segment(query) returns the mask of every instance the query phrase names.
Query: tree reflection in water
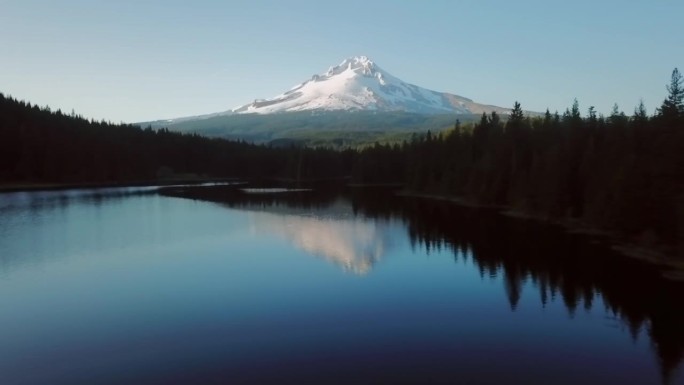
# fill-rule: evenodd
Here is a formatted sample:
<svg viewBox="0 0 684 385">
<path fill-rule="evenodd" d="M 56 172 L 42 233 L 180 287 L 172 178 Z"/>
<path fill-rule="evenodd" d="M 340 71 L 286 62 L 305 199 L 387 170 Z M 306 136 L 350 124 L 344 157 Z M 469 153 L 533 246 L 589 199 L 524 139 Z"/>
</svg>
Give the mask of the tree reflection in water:
<svg viewBox="0 0 684 385">
<path fill-rule="evenodd" d="M 235 187 L 198 188 L 164 189 L 162 194 L 220 202 L 229 207 L 265 212 L 291 218 L 285 221 L 298 224 L 300 229 L 289 235 L 304 248 L 352 271 L 366 274 L 382 256 L 384 246 L 388 241 L 382 230 L 377 228 L 357 229 L 352 222 L 326 226 L 323 215 L 349 214 L 377 220 L 404 222 L 413 248 L 423 248 L 425 252 L 451 250 L 457 263 L 462 258 L 471 258 L 482 277 L 502 277 L 511 311 L 516 311 L 525 284 L 530 283 L 539 292 L 539 305 L 545 307 L 551 301 L 562 300 L 571 318 L 580 307 L 590 311 L 599 296 L 611 314 L 627 328 L 635 340 L 643 333 L 647 333 L 659 363 L 663 382 L 667 384 L 678 368 L 684 354 L 684 312 L 680 311 L 684 290 L 683 285 L 663 280 L 656 269 L 616 254 L 608 248 L 585 236 L 569 234 L 558 228 L 530 221 L 505 217 L 491 211 L 468 208 L 442 202 L 394 196 L 390 191 L 379 189 L 347 191 L 341 194 L 337 189 L 271 194 L 248 194 Z M 317 239 L 335 232 L 342 237 L 341 242 L 358 242 L 345 252 L 327 251 Z M 302 211 L 315 211 L 319 217 L 302 220 Z M 315 238 L 302 238 L 314 228 L 318 228 Z M 363 234 L 365 241 L 359 242 L 357 236 L 365 231 L 372 234 Z M 338 246 L 335 250 L 344 250 L 345 246 Z"/>
</svg>

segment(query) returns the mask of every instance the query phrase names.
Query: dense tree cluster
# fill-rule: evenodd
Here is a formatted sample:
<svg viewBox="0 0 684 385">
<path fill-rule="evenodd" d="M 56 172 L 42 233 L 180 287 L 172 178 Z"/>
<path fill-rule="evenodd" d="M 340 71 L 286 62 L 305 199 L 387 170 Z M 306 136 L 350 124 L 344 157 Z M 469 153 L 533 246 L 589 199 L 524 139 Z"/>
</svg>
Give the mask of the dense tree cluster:
<svg viewBox="0 0 684 385">
<path fill-rule="evenodd" d="M 629 235 L 646 244 L 666 243 L 683 249 L 684 229 L 684 114 L 682 76 L 675 69 L 668 90 L 670 94 L 653 116 L 648 116 L 642 102 L 630 118 L 615 106 L 609 117 L 598 116 L 592 106 L 583 118 L 577 102 L 562 114 L 548 112 L 542 117 L 525 117 L 518 102 L 505 124 L 496 113 L 482 116 L 479 123 L 463 127 L 458 122 L 452 131 L 436 137 L 430 134 L 415 139 L 401 147 L 377 146 L 364 150 L 359 156 L 355 177 L 363 182 L 386 181 L 392 177 L 406 182 L 409 189 L 427 193 L 460 197 L 478 204 L 507 207 L 525 213 L 549 219 L 577 220 L 600 228 L 616 230 Z M 405 174 L 397 174 L 392 170 L 405 170 Z"/>
<path fill-rule="evenodd" d="M 0 183 L 83 183 L 144 181 L 162 178 L 191 178 L 199 176 L 222 177 L 278 177 L 306 179 L 349 175 L 350 152 L 337 152 L 305 148 L 271 148 L 238 141 L 205 138 L 194 134 L 182 134 L 163 129 L 142 129 L 138 126 L 86 120 L 79 116 L 36 106 L 0 94 Z"/>
</svg>

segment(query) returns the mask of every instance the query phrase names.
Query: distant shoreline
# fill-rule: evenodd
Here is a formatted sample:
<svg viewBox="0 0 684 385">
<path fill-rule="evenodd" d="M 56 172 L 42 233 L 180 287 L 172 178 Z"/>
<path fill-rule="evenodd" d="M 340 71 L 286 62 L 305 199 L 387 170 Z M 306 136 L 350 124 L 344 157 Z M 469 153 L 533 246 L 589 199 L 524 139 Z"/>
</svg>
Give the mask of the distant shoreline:
<svg viewBox="0 0 684 385">
<path fill-rule="evenodd" d="M 115 187 L 130 187 L 153 186 L 167 186 L 181 184 L 191 184 L 214 183 L 238 181 L 239 178 L 196 178 L 186 179 L 183 178 L 179 179 L 148 180 L 134 181 L 110 182 L 89 182 L 67 183 L 10 183 L 4 184 L 0 183 L 0 193 L 19 192 L 44 191 L 53 191 L 75 189 L 108 188 Z"/>
<path fill-rule="evenodd" d="M 652 247 L 640 245 L 629 238 L 579 221 L 547 218 L 513 209 L 505 206 L 490 206 L 478 204 L 472 201 L 459 197 L 434 194 L 428 194 L 409 191 L 403 191 L 397 192 L 397 196 L 443 201 L 465 207 L 495 210 L 506 216 L 539 222 L 562 227 L 566 232 L 580 234 L 598 238 L 607 244 L 614 251 L 624 256 L 641 261 L 648 264 L 658 266 L 661 270 L 661 275 L 664 279 L 677 282 L 684 282 L 684 260 L 675 255 L 675 252 L 668 252 L 659 247 Z"/>
</svg>

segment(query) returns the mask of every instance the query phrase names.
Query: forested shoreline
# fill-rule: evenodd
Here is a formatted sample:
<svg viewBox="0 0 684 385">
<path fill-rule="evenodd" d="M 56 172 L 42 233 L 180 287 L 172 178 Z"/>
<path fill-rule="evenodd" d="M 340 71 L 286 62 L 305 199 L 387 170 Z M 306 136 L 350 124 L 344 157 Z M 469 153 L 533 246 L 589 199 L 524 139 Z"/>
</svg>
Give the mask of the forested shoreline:
<svg viewBox="0 0 684 385">
<path fill-rule="evenodd" d="M 356 180 L 362 182 L 389 181 L 403 170 L 407 188 L 411 191 L 445 197 L 455 197 L 479 205 L 505 207 L 520 213 L 549 220 L 574 220 L 596 228 L 617 232 L 646 247 L 670 245 L 669 254 L 684 255 L 684 113 L 682 77 L 676 68 L 667 89 L 669 94 L 653 116 L 648 115 L 642 102 L 629 117 L 616 106 L 608 117 L 598 115 L 592 106 L 583 118 L 577 101 L 562 114 L 546 112 L 545 116 L 533 118 L 525 117 L 518 102 L 505 123 L 495 114 L 483 115 L 479 123 L 463 127 L 457 122 L 453 130 L 443 135 L 421 137 L 401 148 L 377 146 L 361 152 L 354 168 Z"/>
<path fill-rule="evenodd" d="M 630 116 L 614 107 L 609 117 L 600 116 L 591 106 L 583 117 L 578 102 L 561 114 L 548 112 L 540 117 L 525 116 L 518 102 L 505 121 L 495 113 L 483 115 L 477 124 L 461 124 L 457 121 L 452 129 L 436 134 L 418 134 L 402 144 L 376 144 L 360 149 L 335 150 L 326 148 L 280 147 L 217 139 L 129 125 L 90 120 L 41 107 L 0 94 L 0 184 L 53 183 L 120 183 L 178 177 L 248 178 L 252 179 L 275 178 L 297 181 L 350 178 L 356 184 L 400 183 L 413 192 L 460 198 L 479 205 L 504 207 L 548 220 L 575 220 L 622 234 L 645 246 L 667 245 L 671 254 L 684 255 L 684 89 L 679 71 L 675 69 L 672 74 L 667 97 L 653 115 L 648 115 L 642 102 Z"/>
<path fill-rule="evenodd" d="M 59 111 L 51 111 L 49 107 L 41 107 L 0 94 L 0 183 L 26 184 L 33 183 L 71 184 L 88 183 L 123 183 L 135 181 L 147 181 L 172 177 L 187 177 L 226 178 L 298 177 L 308 179 L 326 175 L 341 176 L 350 174 L 352 152 L 310 148 L 281 148 L 250 144 L 244 141 L 202 137 L 196 134 L 181 134 L 164 129 L 141 128 L 135 125 L 88 120 L 73 113 L 67 115 Z"/>
</svg>

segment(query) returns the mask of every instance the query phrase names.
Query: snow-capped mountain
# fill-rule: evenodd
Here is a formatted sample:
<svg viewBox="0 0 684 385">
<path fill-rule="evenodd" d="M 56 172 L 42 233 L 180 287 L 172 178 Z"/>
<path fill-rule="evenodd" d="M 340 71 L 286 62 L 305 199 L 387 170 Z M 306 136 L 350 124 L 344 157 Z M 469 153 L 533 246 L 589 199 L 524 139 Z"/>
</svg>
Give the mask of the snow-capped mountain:
<svg viewBox="0 0 684 385">
<path fill-rule="evenodd" d="M 202 115 L 137 123 L 142 127 L 165 128 L 175 131 L 200 134 L 206 136 L 245 140 L 256 143 L 268 143 L 279 140 L 292 140 L 303 143 L 314 137 L 335 144 L 351 142 L 349 132 L 365 132 L 358 138 L 352 135 L 359 144 L 381 140 L 385 132 L 423 132 L 429 130 L 434 132 L 453 126 L 456 118 L 463 122 L 477 120 L 483 112 L 488 114 L 494 111 L 502 115 L 508 114 L 510 109 L 477 103 L 464 97 L 449 93 L 432 91 L 400 80 L 382 69 L 366 56 L 346 58 L 338 65 L 321 74 L 316 75 L 286 92 L 271 99 L 263 99 L 225 111 Z"/>
<path fill-rule="evenodd" d="M 343 60 L 339 65 L 329 68 L 327 72 L 315 75 L 309 80 L 297 85 L 290 90 L 271 99 L 256 100 L 251 103 L 238 107 L 225 113 L 256 113 L 261 114 L 313 110 L 322 110 L 326 111 L 341 110 L 400 111 L 431 114 L 475 114 L 494 111 L 505 114 L 509 109 L 475 103 L 469 99 L 457 95 L 429 90 L 400 80 L 382 69 L 366 56 L 358 56 Z"/>
</svg>

